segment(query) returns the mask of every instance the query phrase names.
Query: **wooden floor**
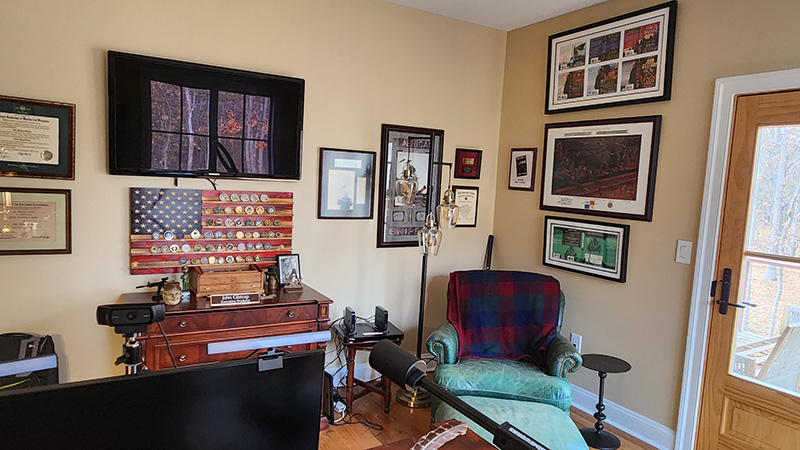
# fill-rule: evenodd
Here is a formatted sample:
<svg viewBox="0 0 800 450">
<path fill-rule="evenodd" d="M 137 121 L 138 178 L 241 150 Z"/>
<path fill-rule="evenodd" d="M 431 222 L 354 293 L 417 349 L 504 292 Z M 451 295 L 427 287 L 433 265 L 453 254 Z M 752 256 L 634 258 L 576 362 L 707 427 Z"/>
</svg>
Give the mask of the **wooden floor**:
<svg viewBox="0 0 800 450">
<path fill-rule="evenodd" d="M 430 408 L 412 409 L 403 406 L 393 401 L 390 414 L 384 413 L 382 397 L 371 394 L 357 400 L 354 404 L 354 415 L 350 424 L 330 426 L 328 430 L 321 432 L 319 450 L 365 450 L 370 448 L 410 437 L 418 437 L 423 435 L 429 430 L 430 418 Z M 612 427 L 607 425 L 606 429 L 618 437 L 622 443 L 620 450 L 655 450 L 655 448 Z M 593 427 L 595 419 L 589 415 L 573 408 L 570 414 L 578 428 Z M 372 429 L 360 422 L 368 421 L 384 428 L 382 430 Z M 398 386 L 393 386 L 393 392 Z"/>
</svg>

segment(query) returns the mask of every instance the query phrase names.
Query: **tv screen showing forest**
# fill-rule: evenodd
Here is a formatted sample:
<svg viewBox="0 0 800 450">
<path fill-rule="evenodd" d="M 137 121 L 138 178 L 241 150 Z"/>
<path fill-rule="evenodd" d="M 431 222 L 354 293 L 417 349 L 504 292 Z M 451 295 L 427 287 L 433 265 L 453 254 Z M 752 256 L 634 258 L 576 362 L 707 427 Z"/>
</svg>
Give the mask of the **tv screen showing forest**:
<svg viewBox="0 0 800 450">
<path fill-rule="evenodd" d="M 109 173 L 116 174 L 183 176 L 206 176 L 299 179 L 301 148 L 304 80 L 299 79 L 120 53 L 109 51 Z"/>
</svg>

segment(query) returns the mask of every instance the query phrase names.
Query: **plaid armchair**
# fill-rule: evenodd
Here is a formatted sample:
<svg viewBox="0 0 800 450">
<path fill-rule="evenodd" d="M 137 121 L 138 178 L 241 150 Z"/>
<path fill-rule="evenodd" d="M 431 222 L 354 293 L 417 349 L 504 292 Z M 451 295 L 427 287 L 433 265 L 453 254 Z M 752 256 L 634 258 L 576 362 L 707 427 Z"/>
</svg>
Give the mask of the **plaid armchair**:
<svg viewBox="0 0 800 450">
<path fill-rule="evenodd" d="M 564 295 L 556 278 L 533 273 L 512 271 L 459 271 L 451 273 L 448 288 L 448 321 L 432 332 L 426 343 L 429 352 L 436 357 L 438 363 L 433 380 L 455 395 L 500 398 L 545 403 L 567 411 L 572 403 L 572 389 L 566 379 L 567 375 L 578 370 L 582 363 L 581 357 L 568 340 L 559 334 L 564 310 Z"/>
</svg>

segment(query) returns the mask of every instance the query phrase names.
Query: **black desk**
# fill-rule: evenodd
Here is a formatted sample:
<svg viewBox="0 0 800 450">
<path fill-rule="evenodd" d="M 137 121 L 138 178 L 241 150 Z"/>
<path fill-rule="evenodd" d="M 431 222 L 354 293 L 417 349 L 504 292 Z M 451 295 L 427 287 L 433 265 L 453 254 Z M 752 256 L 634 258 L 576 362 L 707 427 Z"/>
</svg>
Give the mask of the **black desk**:
<svg viewBox="0 0 800 450">
<path fill-rule="evenodd" d="M 623 360 L 609 355 L 593 354 L 582 355 L 583 362 L 582 366 L 588 369 L 597 371 L 600 379 L 599 392 L 599 400 L 597 406 L 597 411 L 593 416 L 598 420 L 593 428 L 584 428 L 580 430 L 587 444 L 591 447 L 603 450 L 611 450 L 618 449 L 621 445 L 618 438 L 604 429 L 603 420 L 607 419 L 603 412 L 605 408 L 603 403 L 604 385 L 604 381 L 608 373 L 623 373 L 631 370 L 631 365 Z"/>
<path fill-rule="evenodd" d="M 331 329 L 347 350 L 346 413 L 352 413 L 352 405 L 355 400 L 369 393 L 381 394 L 384 398 L 385 413 L 389 413 L 391 401 L 391 381 L 383 375 L 376 383 L 370 383 L 354 378 L 355 356 L 358 350 L 371 351 L 375 344 L 381 340 L 387 339 L 400 345 L 404 337 L 404 332 L 389 322 L 387 333 L 377 333 L 372 324 L 362 323 L 356 323 L 356 333 L 350 336 L 345 332 L 341 322 L 336 322 Z M 363 387 L 362 391 L 355 393 L 353 388 L 357 385 Z"/>
</svg>

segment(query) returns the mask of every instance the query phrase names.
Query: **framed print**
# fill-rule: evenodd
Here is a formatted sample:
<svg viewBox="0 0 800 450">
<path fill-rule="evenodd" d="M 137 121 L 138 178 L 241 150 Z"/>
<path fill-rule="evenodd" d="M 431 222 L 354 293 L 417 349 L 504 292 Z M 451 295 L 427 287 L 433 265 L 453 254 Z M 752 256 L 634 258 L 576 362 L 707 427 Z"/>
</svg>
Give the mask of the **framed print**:
<svg viewBox="0 0 800 450">
<path fill-rule="evenodd" d="M 550 36 L 548 48 L 547 97 L 545 105 L 545 114 L 605 107 L 614 105 L 669 100 L 671 95 L 671 81 L 677 0 L 662 4 Z"/>
<path fill-rule="evenodd" d="M 75 105 L 37 100 L 0 96 L 0 175 L 24 177 L 74 180 L 75 136 Z"/>
<path fill-rule="evenodd" d="M 0 255 L 45 254 L 71 254 L 71 190 L 10 188 L 0 188 L 0 249 Z"/>
<path fill-rule="evenodd" d="M 480 177 L 482 150 L 456 149 L 455 158 L 455 169 L 453 177 L 456 178 L 479 179 Z"/>
<path fill-rule="evenodd" d="M 630 229 L 628 225 L 613 224 L 558 217 L 546 216 L 543 258 L 544 265 L 584 274 L 622 283 L 626 282 L 628 243 Z"/>
<path fill-rule="evenodd" d="M 512 190 L 518 190 L 533 191 L 534 187 L 536 167 L 537 148 L 512 148 L 511 151 L 509 177 L 509 183 L 508 188 Z"/>
<path fill-rule="evenodd" d="M 319 173 L 318 206 L 317 219 L 371 219 L 373 215 L 375 163 L 375 152 L 336 149 L 328 148 L 320 148 Z"/>
<path fill-rule="evenodd" d="M 470 186 L 452 186 L 456 204 L 459 208 L 459 213 L 456 224 L 456 227 L 476 227 L 478 204 L 478 194 L 479 188 Z"/>
<path fill-rule="evenodd" d="M 540 209 L 545 210 L 567 212 L 648 221 L 652 221 L 653 203 L 661 116 L 645 116 L 632 118 L 546 124 Z"/>
<path fill-rule="evenodd" d="M 286 254 L 276 256 L 277 262 L 279 283 L 282 287 L 291 279 L 292 271 L 296 271 L 297 277 L 302 279 L 300 269 L 299 254 Z"/>
<path fill-rule="evenodd" d="M 381 136 L 381 157 L 380 168 L 377 247 L 398 247 L 417 246 L 417 231 L 423 227 L 428 208 L 428 201 L 432 201 L 431 210 L 435 206 L 439 196 L 442 161 L 444 131 L 433 129 L 383 124 Z M 413 204 L 404 204 L 402 195 L 398 190 L 397 181 L 402 176 L 407 163 L 412 176 L 416 178 L 417 184 Z"/>
</svg>

